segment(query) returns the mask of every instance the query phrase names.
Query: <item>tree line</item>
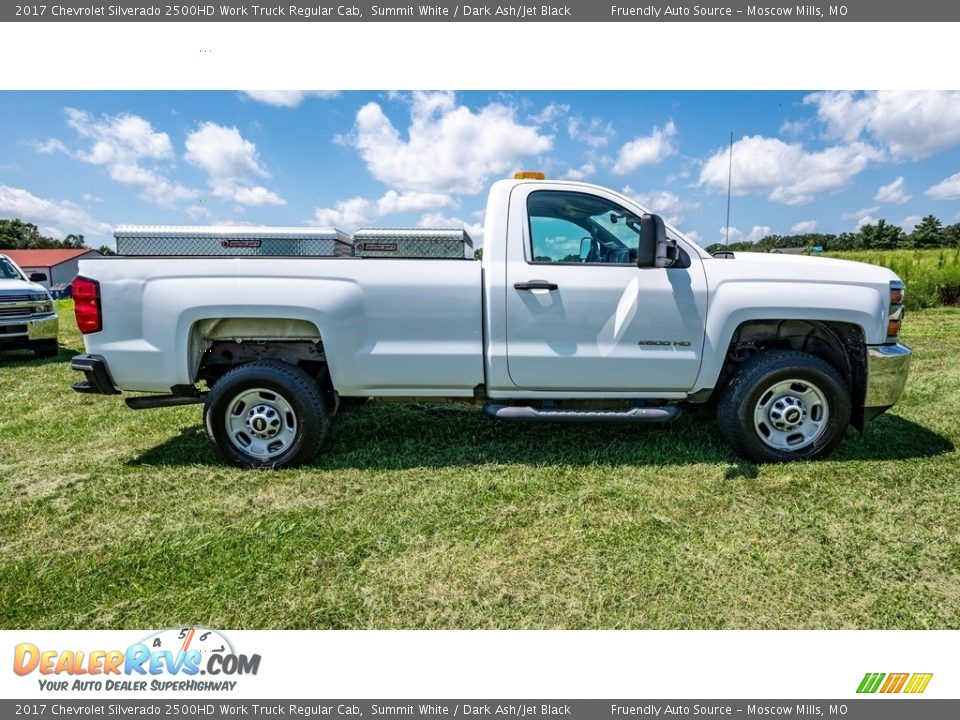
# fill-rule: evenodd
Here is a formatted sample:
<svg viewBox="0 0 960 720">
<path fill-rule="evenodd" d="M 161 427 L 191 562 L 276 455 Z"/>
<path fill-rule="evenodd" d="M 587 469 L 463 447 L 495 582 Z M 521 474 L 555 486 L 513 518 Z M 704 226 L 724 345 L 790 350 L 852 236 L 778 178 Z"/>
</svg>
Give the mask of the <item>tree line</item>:
<svg viewBox="0 0 960 720">
<path fill-rule="evenodd" d="M 791 235 L 769 235 L 755 242 L 742 241 L 727 245 L 716 243 L 706 248 L 711 253 L 721 250 L 766 252 L 779 248 L 809 248 L 818 247 L 825 251 L 872 249 L 931 248 L 960 246 L 960 223 L 944 226 L 936 216 L 928 215 L 919 222 L 910 233 L 905 232 L 903 228 L 881 219 L 874 223 L 865 224 L 856 231 L 837 234 L 821 233 L 810 233 Z"/>
<path fill-rule="evenodd" d="M 7 249 L 77 249 L 86 247 L 84 235 L 70 233 L 60 240 L 42 234 L 36 225 L 17 219 L 0 219 L 0 250 Z M 99 252 L 104 255 L 114 255 L 115 253 L 112 249 L 104 245 L 99 248 Z"/>
</svg>

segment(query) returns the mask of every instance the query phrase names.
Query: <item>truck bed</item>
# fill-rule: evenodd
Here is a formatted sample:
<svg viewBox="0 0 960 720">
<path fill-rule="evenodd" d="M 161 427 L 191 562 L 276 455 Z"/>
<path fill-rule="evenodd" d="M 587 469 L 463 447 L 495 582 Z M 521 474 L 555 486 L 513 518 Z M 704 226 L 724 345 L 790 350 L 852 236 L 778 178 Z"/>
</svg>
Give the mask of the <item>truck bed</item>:
<svg viewBox="0 0 960 720">
<path fill-rule="evenodd" d="M 80 275 L 99 281 L 104 330 L 85 336 L 89 354 L 108 353 L 114 381 L 122 390 L 168 392 L 172 386 L 193 383 L 200 356 L 211 340 L 206 320 L 227 318 L 246 319 L 286 318 L 301 321 L 306 338 L 312 331 L 323 344 L 332 378 L 341 395 L 470 397 L 475 386 L 484 382 L 482 326 L 481 262 L 462 260 L 409 260 L 340 257 L 300 258 L 251 256 L 247 257 L 117 257 L 80 260 Z M 250 323 L 261 330 L 271 323 Z"/>
</svg>

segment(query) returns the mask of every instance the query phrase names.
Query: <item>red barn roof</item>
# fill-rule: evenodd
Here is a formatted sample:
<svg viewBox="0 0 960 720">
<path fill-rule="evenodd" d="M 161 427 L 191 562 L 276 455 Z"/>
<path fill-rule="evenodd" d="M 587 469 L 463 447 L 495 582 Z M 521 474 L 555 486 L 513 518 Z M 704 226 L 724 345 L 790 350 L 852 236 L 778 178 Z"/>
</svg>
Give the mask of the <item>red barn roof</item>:
<svg viewBox="0 0 960 720">
<path fill-rule="evenodd" d="M 90 253 L 100 254 L 96 251 L 90 248 L 66 249 L 0 249 L 0 254 L 6 255 L 21 267 L 52 267 Z"/>
</svg>

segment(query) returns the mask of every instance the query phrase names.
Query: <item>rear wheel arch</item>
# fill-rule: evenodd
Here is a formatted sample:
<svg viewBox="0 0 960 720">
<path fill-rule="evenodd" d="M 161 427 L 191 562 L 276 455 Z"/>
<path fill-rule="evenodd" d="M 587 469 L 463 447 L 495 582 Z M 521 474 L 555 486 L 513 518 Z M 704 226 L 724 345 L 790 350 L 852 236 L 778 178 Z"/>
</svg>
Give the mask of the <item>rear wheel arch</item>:
<svg viewBox="0 0 960 720">
<path fill-rule="evenodd" d="M 233 367 L 256 360 L 279 360 L 305 369 L 308 373 L 316 374 L 318 367 L 310 367 L 311 363 L 318 366 L 326 362 L 321 331 L 313 322 L 297 318 L 279 317 L 212 317 L 195 321 L 190 327 L 187 346 L 189 376 L 195 382 L 206 381 L 211 388 L 218 378 Z"/>
</svg>

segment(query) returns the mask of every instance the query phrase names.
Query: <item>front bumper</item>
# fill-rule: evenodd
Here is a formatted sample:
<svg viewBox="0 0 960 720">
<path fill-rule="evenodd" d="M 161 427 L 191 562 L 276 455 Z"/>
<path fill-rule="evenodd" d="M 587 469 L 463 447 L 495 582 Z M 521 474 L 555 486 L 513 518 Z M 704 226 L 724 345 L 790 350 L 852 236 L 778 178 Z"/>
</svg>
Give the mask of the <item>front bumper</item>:
<svg viewBox="0 0 960 720">
<path fill-rule="evenodd" d="M 85 380 L 73 384 L 72 388 L 78 392 L 88 394 L 96 394 L 115 395 L 121 392 L 115 387 L 106 362 L 103 356 L 83 354 L 72 357 L 71 364 L 72 370 L 84 373 Z"/>
<path fill-rule="evenodd" d="M 45 341 L 56 341 L 58 337 L 58 316 L 54 313 L 48 315 L 30 316 L 22 318 L 4 318 L 0 323 L 0 347 L 26 347 L 31 343 Z"/>
<path fill-rule="evenodd" d="M 898 401 L 905 387 L 913 350 L 903 344 L 889 345 L 867 346 L 867 378 L 864 408 L 872 416 L 879 414 L 893 405 Z"/>
</svg>

